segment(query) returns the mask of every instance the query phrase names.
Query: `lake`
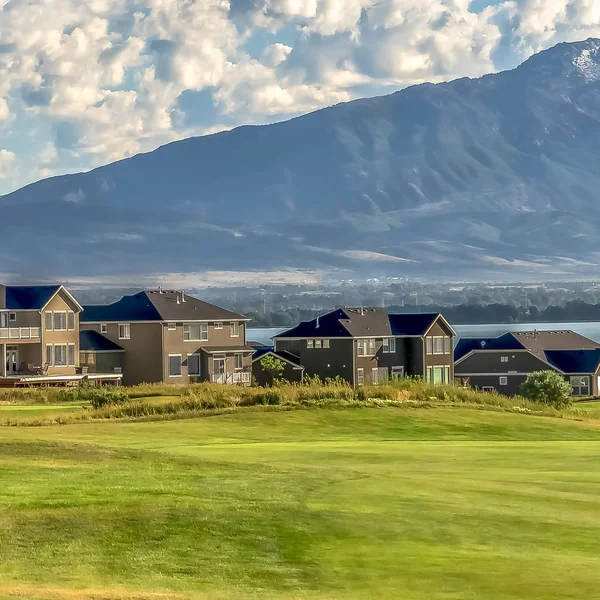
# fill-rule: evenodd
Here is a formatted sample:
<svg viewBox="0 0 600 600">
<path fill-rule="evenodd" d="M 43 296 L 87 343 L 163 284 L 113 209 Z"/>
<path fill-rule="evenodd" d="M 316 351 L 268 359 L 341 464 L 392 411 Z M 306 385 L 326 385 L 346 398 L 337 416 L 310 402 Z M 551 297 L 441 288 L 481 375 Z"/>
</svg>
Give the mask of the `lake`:
<svg viewBox="0 0 600 600">
<path fill-rule="evenodd" d="M 490 338 L 497 337 L 509 331 L 531 331 L 535 329 L 539 331 L 558 330 L 572 330 L 597 342 L 600 344 L 600 322 L 580 322 L 576 323 L 533 323 L 511 324 L 484 324 L 462 325 L 452 325 L 457 333 L 459 338 L 485 337 Z M 288 328 L 249 328 L 247 334 L 248 341 L 254 341 L 270 345 L 272 337 L 286 330 Z"/>
</svg>

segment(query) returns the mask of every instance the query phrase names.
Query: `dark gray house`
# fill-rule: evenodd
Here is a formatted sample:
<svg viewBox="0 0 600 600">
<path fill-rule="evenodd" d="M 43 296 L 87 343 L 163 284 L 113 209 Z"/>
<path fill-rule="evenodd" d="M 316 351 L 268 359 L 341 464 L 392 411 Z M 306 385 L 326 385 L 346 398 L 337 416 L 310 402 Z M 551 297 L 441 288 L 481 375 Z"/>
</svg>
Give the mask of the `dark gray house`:
<svg viewBox="0 0 600 600">
<path fill-rule="evenodd" d="M 389 314 L 383 310 L 372 308 L 340 308 L 311 321 L 301 323 L 296 327 L 274 337 L 274 349 L 276 353 L 286 352 L 295 357 L 304 368 L 306 375 L 328 378 L 340 377 L 354 385 L 385 383 L 392 377 L 421 376 L 432 382 L 449 383 L 454 381 L 453 360 L 453 340 L 456 334 L 441 314 Z"/>
<path fill-rule="evenodd" d="M 455 350 L 455 377 L 458 383 L 486 391 L 497 391 L 506 395 L 517 395 L 529 374 L 536 371 L 553 370 L 561 374 L 573 386 L 573 395 L 580 396 L 599 395 L 600 359 L 600 345 L 592 340 L 568 330 L 512 332 L 496 338 L 460 339 Z"/>
<path fill-rule="evenodd" d="M 285 351 L 275 352 L 273 347 L 260 345 L 249 344 L 255 348 L 255 352 L 252 358 L 252 374 L 255 383 L 260 386 L 269 386 L 273 385 L 273 376 L 262 368 L 261 360 L 266 356 L 270 356 L 282 362 L 284 366 L 284 370 L 280 378 L 291 383 L 302 383 L 305 369 L 300 363 L 299 357 L 290 353 Z"/>
</svg>

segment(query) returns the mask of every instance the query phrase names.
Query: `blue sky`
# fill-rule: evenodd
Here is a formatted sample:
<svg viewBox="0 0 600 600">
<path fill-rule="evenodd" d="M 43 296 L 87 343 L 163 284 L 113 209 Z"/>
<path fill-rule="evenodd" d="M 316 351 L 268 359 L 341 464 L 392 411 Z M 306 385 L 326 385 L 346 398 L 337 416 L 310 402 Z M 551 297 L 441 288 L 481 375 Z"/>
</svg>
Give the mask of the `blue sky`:
<svg viewBox="0 0 600 600">
<path fill-rule="evenodd" d="M 0 195 L 43 177 L 88 169 L 194 135 L 204 135 L 248 123 L 269 123 L 358 97 L 391 92 L 422 81 L 442 81 L 464 76 L 475 76 L 515 66 L 532 54 L 559 42 L 600 37 L 600 6 L 593 0 L 548 1 L 543 0 L 257 0 L 0 0 Z"/>
</svg>

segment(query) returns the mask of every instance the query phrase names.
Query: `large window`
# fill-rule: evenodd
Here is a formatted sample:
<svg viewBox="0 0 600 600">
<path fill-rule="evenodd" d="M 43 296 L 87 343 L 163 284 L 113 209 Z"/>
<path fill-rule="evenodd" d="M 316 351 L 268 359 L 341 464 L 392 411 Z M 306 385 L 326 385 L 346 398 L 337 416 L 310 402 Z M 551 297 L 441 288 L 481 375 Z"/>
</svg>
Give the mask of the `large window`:
<svg viewBox="0 0 600 600">
<path fill-rule="evenodd" d="M 385 338 L 383 341 L 383 353 L 396 353 L 396 339 L 394 338 Z"/>
<path fill-rule="evenodd" d="M 53 329 L 56 331 L 62 331 L 67 330 L 67 312 L 54 312 Z"/>
<path fill-rule="evenodd" d="M 200 376 L 200 361 L 201 357 L 197 353 L 192 355 L 188 355 L 188 374 L 194 376 Z"/>
<path fill-rule="evenodd" d="M 426 354 L 431 355 L 452 354 L 452 338 L 443 336 L 428 336 L 426 339 Z"/>
<path fill-rule="evenodd" d="M 377 385 L 383 384 L 389 381 L 389 373 L 388 368 L 384 367 L 378 368 L 372 368 L 372 384 Z"/>
<path fill-rule="evenodd" d="M 230 325 L 230 337 L 239 337 L 240 333 L 240 326 L 239 322 L 231 322 Z"/>
<path fill-rule="evenodd" d="M 357 354 L 361 357 L 375 356 L 376 352 L 376 339 L 359 339 L 358 342 L 358 350 Z"/>
<path fill-rule="evenodd" d="M 450 383 L 450 367 L 446 365 L 447 366 L 439 366 L 427 367 L 426 376 L 426 382 L 437 384 Z"/>
<path fill-rule="evenodd" d="M 67 366 L 67 344 L 55 344 L 54 347 L 54 366 Z"/>
<path fill-rule="evenodd" d="M 208 341 L 208 323 L 185 323 L 183 326 L 183 337 L 184 341 Z"/>
<path fill-rule="evenodd" d="M 119 324 L 118 328 L 119 334 L 119 339 L 125 340 L 126 339 L 130 339 L 130 324 Z"/>
<path fill-rule="evenodd" d="M 180 377 L 182 373 L 182 355 L 169 355 L 169 364 L 168 362 L 169 370 L 169 377 Z"/>
<path fill-rule="evenodd" d="M 571 376 L 570 381 L 573 391 L 574 396 L 590 396 L 590 376 Z"/>
</svg>

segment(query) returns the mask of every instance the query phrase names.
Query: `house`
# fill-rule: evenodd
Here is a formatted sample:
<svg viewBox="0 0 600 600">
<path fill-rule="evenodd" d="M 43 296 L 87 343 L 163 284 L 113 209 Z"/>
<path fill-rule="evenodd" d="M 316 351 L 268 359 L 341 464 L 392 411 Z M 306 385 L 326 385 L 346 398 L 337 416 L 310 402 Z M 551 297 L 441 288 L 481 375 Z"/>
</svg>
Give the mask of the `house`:
<svg viewBox="0 0 600 600">
<path fill-rule="evenodd" d="M 108 305 L 85 306 L 80 319 L 81 338 L 84 345 L 81 353 L 82 365 L 88 367 L 88 372 L 99 367 L 122 370 L 124 385 L 146 383 L 185 383 L 206 381 L 219 383 L 249 385 L 251 378 L 253 348 L 246 344 L 246 326 L 248 319 L 227 310 L 207 303 L 179 291 L 165 291 L 161 290 L 140 291 Z"/>
<path fill-rule="evenodd" d="M 286 352 L 298 358 L 299 362 L 305 369 L 305 375 L 333 378 L 339 376 L 353 385 L 384 383 L 392 377 L 421 376 L 432 382 L 447 383 L 454 381 L 453 362 L 453 338 L 457 335 L 441 314 L 390 314 L 377 308 L 340 308 L 289 330 L 274 337 L 274 351 L 278 354 Z"/>
<path fill-rule="evenodd" d="M 574 396 L 598 395 L 599 391 L 600 361 L 600 344 L 569 330 L 550 331 L 509 332 L 497 338 L 460 339 L 455 350 L 455 376 L 457 381 L 485 391 L 498 391 L 506 395 L 517 395 L 529 374 L 536 371 L 553 370 L 561 374 L 572 386 Z"/>
<path fill-rule="evenodd" d="M 0 285 L 0 351 L 4 358 L 0 362 L 0 385 L 7 387 L 26 385 L 58 385 L 77 382 L 83 379 L 80 369 L 79 341 L 79 320 L 82 307 L 63 285 L 50 285 L 16 286 Z M 112 383 L 118 383 L 118 378 L 109 375 L 107 379 Z M 96 380 L 103 379 L 97 375 Z"/>
<path fill-rule="evenodd" d="M 272 346 L 267 346 L 251 343 L 249 344 L 255 348 L 255 352 L 252 358 L 252 372 L 254 380 L 258 386 L 269 386 L 273 384 L 273 378 L 272 374 L 264 370 L 261 363 L 262 359 L 266 356 L 270 356 L 282 362 L 284 368 L 280 378 L 290 383 L 301 383 L 304 378 L 304 366 L 301 365 L 299 357 L 289 352 L 285 351 L 276 352 Z"/>
</svg>

